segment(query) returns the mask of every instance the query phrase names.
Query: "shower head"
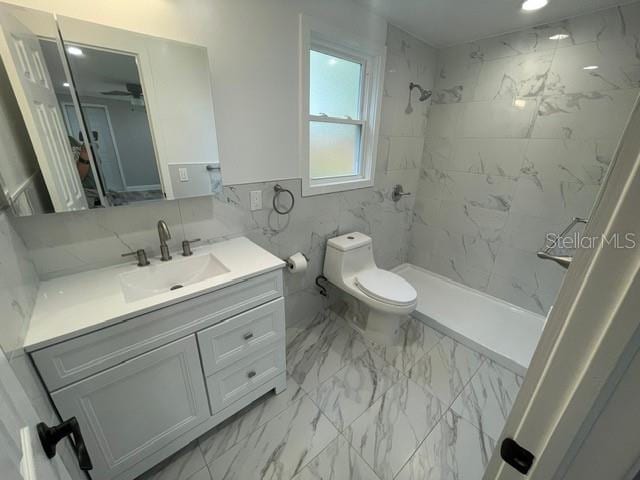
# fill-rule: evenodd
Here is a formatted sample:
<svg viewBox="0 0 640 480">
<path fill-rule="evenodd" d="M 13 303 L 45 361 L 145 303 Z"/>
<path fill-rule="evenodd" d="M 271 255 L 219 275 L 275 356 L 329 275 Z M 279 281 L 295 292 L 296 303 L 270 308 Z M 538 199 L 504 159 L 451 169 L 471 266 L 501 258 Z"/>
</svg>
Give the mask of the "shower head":
<svg viewBox="0 0 640 480">
<path fill-rule="evenodd" d="M 410 92 L 415 88 L 419 89 L 420 94 L 419 101 L 423 102 L 430 98 L 432 94 L 432 91 L 423 89 L 420 85 L 412 82 L 410 84 Z"/>
<path fill-rule="evenodd" d="M 419 102 L 423 102 L 429 99 L 432 95 L 432 91 L 423 89 L 420 85 L 412 82 L 410 84 L 408 103 L 404 113 L 409 114 L 413 113 L 413 108 L 411 104 L 411 94 L 414 88 L 418 89 L 420 93 Z"/>
</svg>

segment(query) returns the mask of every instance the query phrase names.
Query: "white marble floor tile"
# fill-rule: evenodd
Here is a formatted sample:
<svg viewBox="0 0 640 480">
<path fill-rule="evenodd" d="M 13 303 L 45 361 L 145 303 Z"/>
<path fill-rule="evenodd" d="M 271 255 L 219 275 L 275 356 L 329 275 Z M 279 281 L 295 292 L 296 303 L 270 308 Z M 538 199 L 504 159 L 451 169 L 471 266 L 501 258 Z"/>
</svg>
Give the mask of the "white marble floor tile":
<svg viewBox="0 0 640 480">
<path fill-rule="evenodd" d="M 210 463 L 238 442 L 253 432 L 287 408 L 291 404 L 301 398 L 305 394 L 293 379 L 287 378 L 287 390 L 277 395 L 272 392 L 243 409 L 199 439 L 200 448 L 204 456 L 206 463 Z"/>
<path fill-rule="evenodd" d="M 435 396 L 429 394 L 411 380 L 403 378 L 379 398 L 376 402 L 345 430 L 345 436 L 356 450 L 373 469 L 382 480 L 390 480 L 395 476 L 439 419 L 443 412 L 442 406 Z"/>
<path fill-rule="evenodd" d="M 346 439 L 342 436 L 338 436 L 293 479 L 296 480 L 379 480 L 375 473 L 350 445 Z"/>
<path fill-rule="evenodd" d="M 441 419 L 396 478 L 396 480 L 481 480 L 495 445 L 493 441 L 468 422 L 449 410 Z"/>
<path fill-rule="evenodd" d="M 520 376 L 498 365 L 492 361 L 488 360 L 483 363 L 450 408 L 477 427 L 484 433 L 494 439 L 499 438 L 523 380 Z"/>
<path fill-rule="evenodd" d="M 310 392 L 353 360 L 357 358 L 365 352 L 367 348 L 359 334 L 349 326 L 331 329 L 328 324 L 322 324 L 307 333 L 301 332 L 297 334 L 287 351 L 287 369 L 292 378 L 306 391 Z"/>
<path fill-rule="evenodd" d="M 388 345 L 384 346 L 368 341 L 369 346 L 379 355 L 385 359 L 390 364 L 399 370 L 405 373 L 422 357 L 438 344 L 442 335 L 414 318 L 410 318 L 401 327 L 399 336 L 394 345 Z"/>
<path fill-rule="evenodd" d="M 205 467 L 192 476 L 187 479 L 190 480 L 211 480 L 211 476 L 209 471 L 207 467 Z"/>
<path fill-rule="evenodd" d="M 363 355 L 352 361 L 340 371 L 324 382 L 314 391 L 309 394 L 313 400 L 340 431 L 342 431 L 367 409 L 400 378 L 400 372 L 388 364 L 372 351 L 368 350 Z"/>
<path fill-rule="evenodd" d="M 337 430 L 307 395 L 291 405 L 284 411 L 247 437 L 209 464 L 209 469 L 214 480 L 260 480 L 264 479 L 279 480 L 288 480 L 298 473 L 338 435 Z"/>
<path fill-rule="evenodd" d="M 433 393 L 448 408 L 477 370 L 484 359 L 481 355 L 469 349 L 448 337 L 444 337 L 437 346 L 415 364 L 407 373 L 410 378 Z"/>
<path fill-rule="evenodd" d="M 332 332 L 341 327 L 345 326 L 346 322 L 330 310 L 325 310 L 312 317 L 308 317 L 286 329 L 286 337 L 287 353 L 296 351 L 310 343 L 314 343 L 319 337 Z"/>
<path fill-rule="evenodd" d="M 196 441 L 192 443 L 138 478 L 138 480 L 188 480 L 202 469 L 206 469 L 206 463 Z"/>
</svg>

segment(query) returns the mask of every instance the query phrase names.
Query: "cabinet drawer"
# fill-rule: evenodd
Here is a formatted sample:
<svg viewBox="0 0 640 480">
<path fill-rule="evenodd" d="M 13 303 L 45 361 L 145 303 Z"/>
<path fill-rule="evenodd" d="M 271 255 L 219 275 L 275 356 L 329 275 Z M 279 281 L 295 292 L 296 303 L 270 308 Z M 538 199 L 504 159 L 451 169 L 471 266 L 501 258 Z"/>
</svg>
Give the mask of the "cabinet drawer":
<svg viewBox="0 0 640 480">
<path fill-rule="evenodd" d="M 284 299 L 280 299 L 273 301 L 228 319 L 197 334 L 205 375 L 208 376 L 225 367 L 276 341 L 284 342 L 285 321 L 284 316 Z"/>
<path fill-rule="evenodd" d="M 190 335 L 135 358 L 53 393 L 52 398 L 62 418 L 77 417 L 86 445 L 94 466 L 90 476 L 95 480 L 110 479 L 124 472 L 143 459 L 166 446 L 211 417 L 200 364 L 195 336 Z"/>
<path fill-rule="evenodd" d="M 208 377 L 206 381 L 211 405 L 211 410 L 215 414 L 272 378 L 285 371 L 285 352 L 284 341 L 280 341 L 268 347 L 256 352 L 231 366 L 227 367 Z"/>
<path fill-rule="evenodd" d="M 75 382 L 158 347 L 282 296 L 282 275 L 280 271 L 274 271 L 225 288 L 193 298 L 138 316 L 118 324 L 33 352 L 32 357 L 41 376 L 50 392 Z"/>
</svg>

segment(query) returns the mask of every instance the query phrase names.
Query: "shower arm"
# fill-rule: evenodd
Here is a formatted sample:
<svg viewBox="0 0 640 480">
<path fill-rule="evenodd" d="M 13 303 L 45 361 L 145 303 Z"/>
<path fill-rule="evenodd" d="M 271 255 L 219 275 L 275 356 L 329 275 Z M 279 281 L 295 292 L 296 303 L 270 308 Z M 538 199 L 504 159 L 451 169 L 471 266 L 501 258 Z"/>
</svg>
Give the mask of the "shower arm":
<svg viewBox="0 0 640 480">
<path fill-rule="evenodd" d="M 420 96 L 419 101 L 421 102 L 425 101 L 429 98 L 430 98 L 432 94 L 432 90 L 425 89 L 420 85 L 416 83 L 412 82 L 410 82 L 409 89 L 410 90 L 409 94 L 411 97 L 411 92 L 416 88 L 420 91 Z"/>
<path fill-rule="evenodd" d="M 537 256 L 542 259 L 552 260 L 562 266 L 563 268 L 568 269 L 572 261 L 573 257 L 566 255 L 554 255 L 550 253 L 552 249 L 555 245 L 547 245 L 543 250 L 537 252 Z M 588 220 L 583 218 L 578 217 L 574 217 L 572 221 L 557 237 L 562 237 L 574 228 L 578 223 L 582 223 L 587 224 Z"/>
</svg>

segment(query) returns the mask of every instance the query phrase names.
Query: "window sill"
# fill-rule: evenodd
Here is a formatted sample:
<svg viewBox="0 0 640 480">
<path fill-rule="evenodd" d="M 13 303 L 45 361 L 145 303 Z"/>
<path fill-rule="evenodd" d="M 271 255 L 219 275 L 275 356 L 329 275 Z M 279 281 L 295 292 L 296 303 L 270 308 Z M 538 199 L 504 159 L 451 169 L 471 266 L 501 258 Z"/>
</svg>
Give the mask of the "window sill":
<svg viewBox="0 0 640 480">
<path fill-rule="evenodd" d="M 364 179 L 360 178 L 355 180 L 330 181 L 323 183 L 320 181 L 316 181 L 311 184 L 309 184 L 303 180 L 302 185 L 302 196 L 305 197 L 347 191 L 371 187 L 375 184 L 373 178 Z"/>
</svg>

